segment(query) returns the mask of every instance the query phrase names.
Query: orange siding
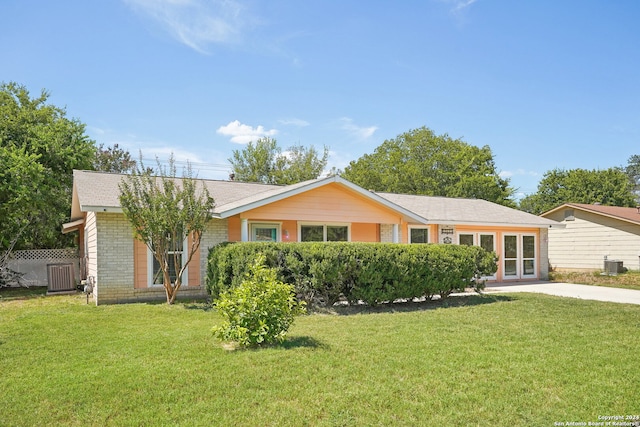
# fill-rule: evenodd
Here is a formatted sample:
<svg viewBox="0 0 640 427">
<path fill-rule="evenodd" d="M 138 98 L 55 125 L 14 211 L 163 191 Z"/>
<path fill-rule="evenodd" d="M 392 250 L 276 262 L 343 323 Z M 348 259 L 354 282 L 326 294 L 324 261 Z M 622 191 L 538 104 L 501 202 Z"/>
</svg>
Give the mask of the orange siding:
<svg viewBox="0 0 640 427">
<path fill-rule="evenodd" d="M 351 241 L 356 242 L 379 242 L 380 238 L 379 225 L 377 224 L 359 223 L 352 223 L 351 226 Z"/>
<path fill-rule="evenodd" d="M 137 239 L 134 239 L 134 288 L 138 289 L 141 288 L 148 288 L 148 269 L 147 265 L 148 261 L 148 257 L 147 246 L 143 243 Z"/>
<path fill-rule="evenodd" d="M 281 228 L 281 242 L 297 242 L 298 238 L 298 233 L 297 221 L 290 220 L 282 221 Z"/>
<path fill-rule="evenodd" d="M 337 184 L 330 184 L 242 213 L 240 217 L 252 219 L 259 218 L 265 220 L 290 220 L 305 221 L 367 223 L 399 223 L 400 219 L 397 213 L 358 194 L 344 188 Z M 233 224 L 229 224 L 231 230 Z"/>
<path fill-rule="evenodd" d="M 188 275 L 187 286 L 201 286 L 200 279 L 200 246 L 194 254 L 190 263 L 188 267 Z M 188 247 L 190 247 L 193 239 L 191 235 L 188 238 Z"/>
<path fill-rule="evenodd" d="M 228 220 L 228 237 L 229 241 L 234 242 L 241 241 L 241 223 L 240 218 L 237 214 L 237 216 L 229 217 Z"/>
</svg>

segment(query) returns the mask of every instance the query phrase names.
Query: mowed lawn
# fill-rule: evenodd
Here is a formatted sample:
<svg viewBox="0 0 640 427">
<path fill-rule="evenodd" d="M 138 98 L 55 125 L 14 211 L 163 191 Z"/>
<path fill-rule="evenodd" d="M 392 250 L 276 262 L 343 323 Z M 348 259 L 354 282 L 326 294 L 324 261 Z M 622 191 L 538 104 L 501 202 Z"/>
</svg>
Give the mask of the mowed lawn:
<svg viewBox="0 0 640 427">
<path fill-rule="evenodd" d="M 599 416 L 640 414 L 640 310 L 638 306 L 525 294 L 456 297 L 445 303 L 403 304 L 372 309 L 357 308 L 332 314 L 312 314 L 297 319 L 284 346 L 252 350 L 227 351 L 211 334 L 211 326 L 221 319 L 203 303 L 180 303 L 170 307 L 162 304 L 86 305 L 82 295 L 12 299 L 0 290 L 0 426 L 57 425 L 190 425 L 253 426 L 496 425 L 551 426 L 558 422 L 597 422 Z"/>
</svg>

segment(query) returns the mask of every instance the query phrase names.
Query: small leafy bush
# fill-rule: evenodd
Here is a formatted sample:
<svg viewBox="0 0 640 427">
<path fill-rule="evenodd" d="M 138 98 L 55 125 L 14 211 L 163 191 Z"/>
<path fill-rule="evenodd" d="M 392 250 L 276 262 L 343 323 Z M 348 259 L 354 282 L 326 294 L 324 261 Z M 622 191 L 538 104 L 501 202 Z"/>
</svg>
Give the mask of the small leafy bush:
<svg viewBox="0 0 640 427">
<path fill-rule="evenodd" d="M 236 342 L 242 346 L 250 346 L 281 343 L 284 339 L 296 315 L 305 313 L 305 303 L 296 300 L 293 286 L 278 280 L 276 270 L 265 266 L 265 258 L 264 254 L 259 254 L 240 285 L 222 292 L 216 302 L 216 307 L 224 320 L 222 325 L 213 327 L 214 334 L 223 341 Z"/>
</svg>

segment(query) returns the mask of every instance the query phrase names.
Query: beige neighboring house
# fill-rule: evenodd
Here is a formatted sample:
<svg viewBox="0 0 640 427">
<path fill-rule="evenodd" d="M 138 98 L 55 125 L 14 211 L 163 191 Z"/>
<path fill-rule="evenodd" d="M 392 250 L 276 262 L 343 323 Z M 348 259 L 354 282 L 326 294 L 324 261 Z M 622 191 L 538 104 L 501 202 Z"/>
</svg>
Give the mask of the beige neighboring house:
<svg viewBox="0 0 640 427">
<path fill-rule="evenodd" d="M 332 176 L 284 186 L 214 180 L 200 180 L 215 200 L 213 216 L 204 233 L 200 250 L 190 264 L 178 297 L 206 297 L 205 284 L 208 248 L 225 241 L 264 241 L 287 242 L 320 241 L 379 242 L 418 244 L 431 243 L 477 245 L 496 252 L 499 256 L 498 271 L 487 280 L 500 282 L 548 278 L 547 233 L 549 228 L 558 224 L 553 221 L 483 200 L 403 195 L 368 191 L 338 176 Z M 77 232 L 82 266 L 82 279 L 92 280 L 95 284 L 93 298 L 97 304 L 163 299 L 164 291 L 157 265 L 146 246 L 135 239 L 119 203 L 119 184 L 125 175 L 85 171 L 74 171 L 71 222 L 63 225 L 63 232 Z"/>
<path fill-rule="evenodd" d="M 590 271 L 603 270 L 605 265 L 605 258 L 609 261 L 622 261 L 623 267 L 632 270 L 640 270 L 640 208 L 606 206 L 589 204 L 567 203 L 540 215 L 540 216 L 565 224 L 565 228 L 553 228 L 549 230 L 549 243 L 548 247 L 549 261 L 552 268 L 562 271 Z"/>
</svg>

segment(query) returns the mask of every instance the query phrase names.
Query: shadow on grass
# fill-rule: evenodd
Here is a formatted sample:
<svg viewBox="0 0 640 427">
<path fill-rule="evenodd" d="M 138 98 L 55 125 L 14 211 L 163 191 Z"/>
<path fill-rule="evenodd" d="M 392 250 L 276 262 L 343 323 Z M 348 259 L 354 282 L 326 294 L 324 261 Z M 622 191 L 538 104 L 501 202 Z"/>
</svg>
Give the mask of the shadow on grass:
<svg viewBox="0 0 640 427">
<path fill-rule="evenodd" d="M 46 296 L 47 292 L 47 286 L 31 286 L 33 287 L 25 288 L 21 287 L 17 288 L 13 287 L 8 287 L 0 288 L 0 302 L 4 301 L 21 300 L 31 299 L 38 298 Z"/>
<path fill-rule="evenodd" d="M 306 336 L 301 336 L 291 337 L 289 336 L 285 338 L 284 342 L 278 344 L 274 344 L 252 345 L 244 347 L 232 342 L 222 342 L 221 344 L 224 350 L 232 352 L 241 351 L 246 351 L 250 352 L 255 351 L 261 351 L 269 349 L 276 349 L 291 350 L 300 348 L 323 349 L 327 349 L 330 347 L 312 337 Z"/>
<path fill-rule="evenodd" d="M 298 336 L 296 337 L 287 337 L 284 342 L 278 346 L 285 349 L 306 348 L 328 349 L 328 345 L 321 342 L 312 337 L 306 336 Z"/>
<path fill-rule="evenodd" d="M 196 310 L 208 312 L 214 309 L 213 305 L 210 301 L 202 299 L 204 300 L 182 301 L 180 303 L 185 309 L 190 310 Z"/>
<path fill-rule="evenodd" d="M 502 295 L 470 294 L 469 295 L 451 296 L 445 299 L 398 302 L 389 302 L 374 306 L 369 306 L 365 304 L 353 305 L 336 305 L 330 308 L 309 309 L 310 314 L 323 314 L 346 315 L 382 313 L 410 312 L 459 307 L 475 306 L 501 302 L 514 301 L 516 297 Z"/>
</svg>

